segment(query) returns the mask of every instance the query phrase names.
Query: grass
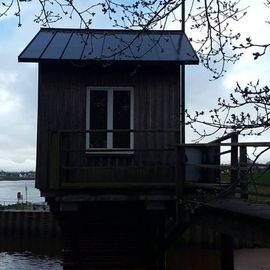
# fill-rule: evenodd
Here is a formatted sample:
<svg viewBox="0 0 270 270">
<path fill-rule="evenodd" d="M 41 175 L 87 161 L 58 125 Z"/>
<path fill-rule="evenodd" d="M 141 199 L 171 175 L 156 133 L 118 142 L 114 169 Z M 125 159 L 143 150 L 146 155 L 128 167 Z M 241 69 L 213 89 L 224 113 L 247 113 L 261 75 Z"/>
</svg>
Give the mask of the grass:
<svg viewBox="0 0 270 270">
<path fill-rule="evenodd" d="M 19 203 L 7 205 L 1 205 L 0 203 L 0 210 L 47 210 L 47 206 L 45 204 L 43 205 L 35 204 L 27 202 L 28 203 Z"/>
<path fill-rule="evenodd" d="M 17 204 L 4 205 L 0 205 L 0 210 L 24 210 L 29 209 L 29 204 L 27 203 L 15 203 Z"/>
<path fill-rule="evenodd" d="M 253 201 L 265 203 L 270 203 L 270 171 L 256 170 L 257 171 L 252 171 L 249 175 L 247 180 L 245 181 L 248 181 L 248 192 L 252 193 L 256 193 L 256 195 L 250 194 L 248 197 L 248 199 Z M 229 183 L 230 181 L 230 175 L 228 174 L 221 174 L 221 182 L 224 183 Z M 240 191 L 238 188 L 239 192 L 236 195 L 236 197 L 240 197 Z"/>
</svg>

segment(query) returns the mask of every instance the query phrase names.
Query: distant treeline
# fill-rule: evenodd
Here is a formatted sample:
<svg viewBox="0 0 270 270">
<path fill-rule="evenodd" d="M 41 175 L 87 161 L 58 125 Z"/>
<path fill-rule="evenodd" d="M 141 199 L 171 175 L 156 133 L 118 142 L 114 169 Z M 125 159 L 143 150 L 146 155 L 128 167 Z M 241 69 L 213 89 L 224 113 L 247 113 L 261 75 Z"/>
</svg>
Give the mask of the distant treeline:
<svg viewBox="0 0 270 270">
<path fill-rule="evenodd" d="M 19 172 L 6 172 L 2 170 L 1 172 L 0 170 L 0 181 L 3 180 L 31 180 L 35 179 L 36 174 L 35 171 Z"/>
<path fill-rule="evenodd" d="M 11 176 L 0 176 L 0 181 L 13 181 L 28 180 L 35 180 L 35 177 L 19 177 L 13 176 L 15 177 Z"/>
</svg>

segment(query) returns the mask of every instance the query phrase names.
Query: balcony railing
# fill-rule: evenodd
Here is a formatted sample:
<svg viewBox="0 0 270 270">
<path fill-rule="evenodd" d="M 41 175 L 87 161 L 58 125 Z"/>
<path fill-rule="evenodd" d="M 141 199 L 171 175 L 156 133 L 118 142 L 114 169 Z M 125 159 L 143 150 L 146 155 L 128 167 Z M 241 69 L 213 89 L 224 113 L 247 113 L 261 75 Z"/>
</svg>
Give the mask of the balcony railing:
<svg viewBox="0 0 270 270">
<path fill-rule="evenodd" d="M 184 188 L 186 194 L 188 189 L 192 190 L 197 193 L 198 200 L 210 200 L 222 197 L 233 197 L 260 202 L 270 202 L 270 168 L 269 164 L 263 164 L 260 160 L 264 155 L 267 156 L 267 150 L 269 157 L 270 149 L 270 142 L 238 142 L 238 137 L 237 133 L 232 133 L 227 136 L 210 143 L 202 144 L 180 144 L 176 146 L 177 152 L 176 157 L 183 156 L 183 151 L 188 158 L 185 162 L 185 165 L 178 163 L 179 170 L 177 184 L 178 196 L 183 196 Z M 222 162 L 221 157 L 224 157 Z"/>
<path fill-rule="evenodd" d="M 50 137 L 50 146 L 49 153 L 50 180 L 52 188 L 69 187 L 108 187 L 145 186 L 153 186 L 154 182 L 156 186 L 169 185 L 174 183 L 175 157 L 174 145 L 179 142 L 179 130 L 151 130 L 66 130 L 53 132 Z M 116 148 L 96 147 L 90 147 L 89 138 L 91 138 L 91 134 L 101 134 L 105 133 L 120 134 L 130 134 L 131 142 L 129 147 Z M 106 142 L 102 144 L 106 145 Z"/>
<path fill-rule="evenodd" d="M 210 143 L 198 144 L 179 144 L 179 130 L 64 130 L 51 133 L 49 151 L 49 170 L 50 188 L 54 189 L 69 188 L 137 188 L 162 189 L 169 188 L 175 190 L 178 199 L 190 194 L 202 200 L 219 196 L 235 196 L 244 199 L 250 199 L 264 202 L 270 200 L 270 174 L 268 165 L 258 163 L 258 159 L 255 155 L 253 161 L 247 157 L 251 149 L 261 149 L 263 155 L 270 147 L 270 143 L 262 142 L 238 143 L 238 135 L 234 133 Z M 113 149 L 87 147 L 87 141 L 92 133 L 97 134 L 101 132 L 110 133 L 125 133 L 132 134 L 132 147 Z M 223 156 L 228 156 L 225 162 L 221 162 Z"/>
</svg>

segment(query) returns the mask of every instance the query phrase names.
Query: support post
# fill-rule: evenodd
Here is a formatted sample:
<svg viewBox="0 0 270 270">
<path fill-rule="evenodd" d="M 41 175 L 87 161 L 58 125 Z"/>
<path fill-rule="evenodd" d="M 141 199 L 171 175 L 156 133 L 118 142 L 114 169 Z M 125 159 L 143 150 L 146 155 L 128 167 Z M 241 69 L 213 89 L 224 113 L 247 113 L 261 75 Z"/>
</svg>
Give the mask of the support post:
<svg viewBox="0 0 270 270">
<path fill-rule="evenodd" d="M 178 145 L 177 147 L 176 145 L 175 151 L 176 159 L 175 157 L 176 162 L 175 166 L 176 170 L 175 174 L 176 192 L 176 222 L 179 223 L 180 213 L 179 208 L 180 200 L 184 199 L 183 198 L 184 190 L 185 174 L 185 150 L 184 145 Z"/>
<path fill-rule="evenodd" d="M 180 143 L 183 144 L 185 143 L 185 64 L 182 64 L 180 68 L 181 77 L 180 86 Z M 183 32 L 185 32 L 185 0 L 182 1 L 181 17 L 182 21 L 181 26 Z"/>
<path fill-rule="evenodd" d="M 245 146 L 240 146 L 240 183 L 240 195 L 241 199 L 248 199 L 248 186 L 247 165 L 247 147 Z"/>
<path fill-rule="evenodd" d="M 55 189 L 59 188 L 60 184 L 60 134 L 58 133 L 51 133 L 49 136 L 49 160 L 48 164 L 49 170 L 48 169 L 49 179 L 49 185 L 51 189 Z"/>
<path fill-rule="evenodd" d="M 231 184 L 235 184 L 236 186 L 238 179 L 238 146 L 236 145 L 232 145 L 231 150 L 231 167 L 232 167 L 230 172 Z M 236 133 L 234 133 L 231 138 L 231 144 L 238 143 L 238 134 Z"/>
<path fill-rule="evenodd" d="M 221 234 L 221 270 L 234 270 L 234 262 L 233 245 L 233 238 L 230 236 L 225 234 Z"/>
<path fill-rule="evenodd" d="M 64 246 L 63 261 L 64 270 L 93 269 L 121 269 L 154 270 L 165 270 L 165 213 L 163 209 L 150 210 L 145 207 L 145 203 L 131 202 L 127 203 L 106 201 L 108 202 L 93 202 L 86 204 L 84 203 L 80 204 L 77 211 L 61 211 L 55 212 L 63 232 L 63 242 Z"/>
</svg>

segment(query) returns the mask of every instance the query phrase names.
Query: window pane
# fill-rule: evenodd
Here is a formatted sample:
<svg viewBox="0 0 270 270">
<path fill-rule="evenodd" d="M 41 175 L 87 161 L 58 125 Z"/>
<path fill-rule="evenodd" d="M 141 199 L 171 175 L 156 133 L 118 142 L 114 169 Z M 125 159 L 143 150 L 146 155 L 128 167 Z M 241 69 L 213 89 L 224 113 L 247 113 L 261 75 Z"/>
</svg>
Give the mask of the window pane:
<svg viewBox="0 0 270 270">
<path fill-rule="evenodd" d="M 107 129 L 107 91 L 93 91 L 93 89 L 90 93 L 90 129 L 97 129 L 95 130 L 103 129 Z M 107 146 L 107 133 L 105 132 L 98 132 L 96 133 L 90 133 L 90 148 L 106 148 Z"/>
<path fill-rule="evenodd" d="M 114 91 L 113 94 L 113 128 L 116 129 L 130 129 L 130 91 Z M 113 138 L 113 147 L 116 148 L 130 148 L 130 133 L 128 132 L 126 133 L 120 132 L 118 133 L 114 133 Z"/>
</svg>

